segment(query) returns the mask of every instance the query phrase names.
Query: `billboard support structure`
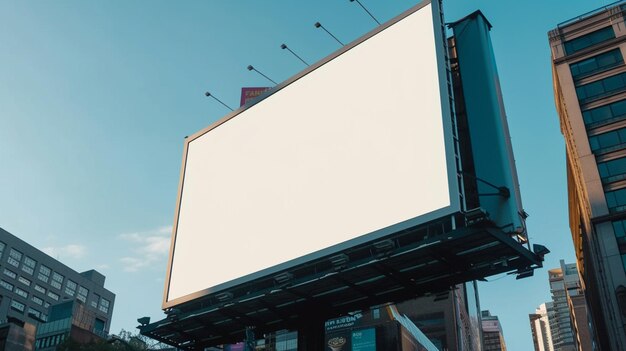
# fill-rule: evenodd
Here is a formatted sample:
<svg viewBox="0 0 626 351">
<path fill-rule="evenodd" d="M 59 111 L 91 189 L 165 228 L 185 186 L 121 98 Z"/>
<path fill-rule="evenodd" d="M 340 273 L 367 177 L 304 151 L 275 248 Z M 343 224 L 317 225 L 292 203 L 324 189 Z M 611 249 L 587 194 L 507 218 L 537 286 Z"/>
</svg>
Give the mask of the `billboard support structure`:
<svg viewBox="0 0 626 351">
<path fill-rule="evenodd" d="M 345 47 L 230 114 L 214 125 L 187 139 L 163 305 L 169 318 L 140 327 L 141 334 L 185 350 L 192 350 L 245 340 L 249 325 L 259 334 L 285 329 L 299 330 L 299 350 L 319 350 L 323 348 L 323 321 L 331 317 L 381 304 L 406 300 L 431 292 L 446 290 L 457 284 L 501 273 L 520 271 L 541 266 L 544 257 L 532 252 L 513 236 L 509 225 L 502 225 L 500 213 L 493 217 L 481 208 L 482 197 L 521 203 L 515 185 L 496 186 L 480 163 L 466 162 L 463 157 L 473 158 L 471 144 L 462 139 L 472 134 L 465 129 L 459 133 L 459 123 L 473 124 L 472 119 L 455 120 L 454 108 L 465 108 L 451 97 L 453 82 L 448 61 L 440 1 L 425 1 Z M 231 230 L 238 222 L 219 223 L 220 217 L 211 219 L 212 230 L 195 228 L 218 209 L 205 202 L 208 186 L 241 185 L 246 172 L 229 172 L 229 177 L 209 182 L 199 160 L 220 160 L 213 147 L 201 147 L 212 143 L 235 154 L 247 146 L 239 144 L 225 144 L 233 135 L 220 136 L 219 132 L 235 127 L 239 138 L 252 142 L 255 156 L 273 155 L 259 139 L 270 125 L 283 127 L 278 146 L 281 151 L 298 149 L 309 157 L 324 149 L 328 140 L 316 141 L 307 134 L 297 134 L 301 123 L 316 137 L 329 131 L 328 137 L 340 136 L 341 140 L 369 136 L 364 144 L 355 144 L 357 150 L 379 138 L 389 137 L 394 146 L 425 139 L 431 142 L 401 156 L 401 165 L 420 159 L 420 167 L 397 169 L 390 165 L 358 169 L 372 162 L 392 159 L 402 151 L 382 153 L 380 147 L 365 154 L 379 157 L 358 161 L 359 153 L 345 154 L 332 166 L 350 163 L 339 171 L 350 175 L 349 182 L 339 183 L 341 191 L 381 168 L 386 175 L 407 175 L 412 181 L 393 197 L 379 202 L 383 205 L 372 212 L 356 212 L 364 193 L 356 192 L 347 197 L 354 206 L 332 207 L 341 201 L 340 196 L 324 194 L 323 201 L 311 212 L 317 215 L 304 220 L 296 212 L 280 213 L 285 222 L 295 217 L 300 226 L 274 222 L 267 208 L 277 209 L 260 203 L 237 210 L 263 212 L 261 218 L 248 211 L 245 219 L 256 224 L 249 232 L 262 234 L 262 240 L 287 228 L 285 241 L 298 232 L 297 244 L 304 247 L 308 238 L 321 239 L 330 232 L 341 240 L 310 246 L 304 252 L 291 245 L 288 250 L 292 257 L 281 257 L 256 271 L 245 271 L 220 277 L 192 276 L 202 284 L 191 284 L 186 274 L 206 266 L 206 251 L 194 253 L 193 249 L 213 246 L 198 244 L 199 234 Z M 390 95 L 406 98 L 407 104 L 381 103 L 361 108 L 343 103 L 326 112 L 333 116 L 338 113 L 346 119 L 332 118 L 328 125 L 336 128 L 318 129 L 315 123 L 327 126 L 318 118 L 296 119 L 293 113 L 276 123 L 271 120 L 281 115 L 271 108 L 295 101 L 302 109 L 312 108 L 310 94 L 317 94 L 314 104 L 319 105 L 321 96 L 332 100 L 338 94 L 301 88 L 328 72 L 329 78 L 344 74 L 334 85 L 349 82 L 363 72 L 344 66 L 356 51 L 358 58 L 370 44 L 397 30 L 427 37 L 436 66 L 425 69 L 437 83 L 437 88 L 429 87 L 415 92 L 415 83 L 426 81 L 428 76 L 405 74 L 394 76 L 385 69 L 377 78 L 389 80 Z M 244 178 L 255 185 L 247 189 L 246 196 L 277 199 L 293 207 L 298 198 L 284 197 L 279 192 L 263 193 L 266 180 L 272 192 L 281 186 L 288 188 L 288 195 L 309 187 L 321 192 L 313 183 L 288 183 L 293 179 L 302 180 L 301 168 L 319 178 L 325 175 L 319 162 L 298 163 L 302 158 L 281 156 L 281 162 L 288 160 L 292 168 L 284 169 L 270 159 L 251 174 L 263 180 Z M 397 134 L 407 129 L 413 133 L 415 120 L 433 122 L 432 129 L 423 128 L 428 135 L 439 135 L 440 139 L 411 137 L 399 138 Z M 383 193 L 369 194 L 374 204 L 399 182 L 395 178 L 367 189 L 383 188 Z M 255 160 L 229 157 L 216 168 L 231 170 Z M 402 213 L 402 199 L 408 192 L 411 205 L 423 199 L 427 207 Z M 416 60 L 414 48 L 397 55 L 375 48 L 389 57 Z M 276 173 L 275 167 L 291 176 L 279 181 L 262 176 L 264 171 Z M 478 182 L 499 191 L 493 194 L 465 189 Z M 331 221 L 319 212 L 331 216 L 338 212 L 341 220 L 328 227 L 314 227 Z M 406 120 L 393 111 L 386 110 L 389 106 L 410 109 Z M 357 134 L 345 134 L 366 123 L 372 123 L 374 135 L 360 128 Z M 333 149 L 322 155 L 324 160 L 332 159 L 345 150 Z M 436 117 L 418 109 L 429 103 L 435 105 Z M 424 184 L 414 181 L 433 169 L 437 171 Z M 245 135 L 245 128 L 252 121 L 263 121 L 263 125 L 252 125 L 254 133 Z M 202 262 L 189 265 L 180 257 L 203 258 Z M 230 197 L 219 197 L 221 209 L 228 208 Z M 415 44 L 415 40 L 400 40 L 392 36 L 391 43 L 406 42 Z M 392 208 L 391 217 L 378 217 L 387 208 Z M 360 119 L 342 127 L 354 114 Z M 395 85 L 403 83 L 410 88 L 398 91 Z M 411 25 L 427 23 L 421 32 Z M 316 194 L 304 193 L 304 199 L 315 199 Z M 290 132 L 298 135 L 292 140 L 284 139 Z M 219 266 L 230 268 L 225 257 Z M 334 179 L 326 179 L 328 187 L 332 188 Z M 238 206 L 253 203 L 239 199 Z M 418 58 L 427 54 L 420 46 Z M 339 145 L 345 149 L 351 146 L 343 141 Z M 315 148 L 307 149 L 306 143 L 314 143 Z M 350 220 L 351 211 L 360 215 Z M 396 68 L 404 65 L 383 65 Z M 420 65 L 405 65 L 410 69 Z M 365 118 L 372 111 L 378 113 Z"/>
</svg>

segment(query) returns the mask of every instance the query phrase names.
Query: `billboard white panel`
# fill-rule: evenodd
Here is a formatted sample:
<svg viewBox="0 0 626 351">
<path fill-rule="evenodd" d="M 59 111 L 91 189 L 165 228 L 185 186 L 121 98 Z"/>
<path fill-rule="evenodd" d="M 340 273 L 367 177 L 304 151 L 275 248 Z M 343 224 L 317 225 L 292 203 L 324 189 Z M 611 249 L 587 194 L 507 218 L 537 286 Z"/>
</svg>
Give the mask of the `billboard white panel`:
<svg viewBox="0 0 626 351">
<path fill-rule="evenodd" d="M 167 307 L 311 260 L 458 210 L 458 194 L 454 162 L 441 28 L 438 11 L 427 2 L 336 53 L 276 88 L 265 99 L 236 111 L 223 120 L 187 139 L 185 157 L 164 302 Z"/>
</svg>

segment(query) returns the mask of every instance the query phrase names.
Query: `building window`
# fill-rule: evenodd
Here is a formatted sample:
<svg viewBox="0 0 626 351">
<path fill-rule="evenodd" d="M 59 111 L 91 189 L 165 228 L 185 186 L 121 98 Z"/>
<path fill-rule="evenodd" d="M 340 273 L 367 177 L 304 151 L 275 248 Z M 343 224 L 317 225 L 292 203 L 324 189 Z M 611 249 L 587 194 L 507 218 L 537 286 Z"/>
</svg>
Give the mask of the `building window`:
<svg viewBox="0 0 626 351">
<path fill-rule="evenodd" d="M 10 305 L 12 309 L 22 312 L 24 312 L 25 308 L 25 305 L 21 303 L 14 300 L 12 300 Z"/>
<path fill-rule="evenodd" d="M 576 52 L 592 46 L 599 43 L 615 38 L 615 34 L 612 26 L 609 26 L 590 33 L 565 42 L 564 45 L 566 54 L 569 55 Z"/>
<path fill-rule="evenodd" d="M 603 184 L 614 182 L 626 179 L 626 157 L 625 157 L 603 162 L 598 164 L 598 168 L 601 179 Z"/>
<path fill-rule="evenodd" d="M 607 204 L 611 213 L 619 212 L 626 210 L 626 188 L 607 192 L 605 194 L 607 200 Z"/>
<path fill-rule="evenodd" d="M 79 286 L 78 292 L 77 299 L 83 302 L 84 303 L 86 302 L 89 291 L 85 288 L 83 286 Z"/>
<path fill-rule="evenodd" d="M 77 287 L 77 283 L 72 281 L 68 279 L 66 283 L 65 293 L 70 296 L 74 296 Z"/>
<path fill-rule="evenodd" d="M 57 301 L 59 300 L 59 295 L 51 291 L 50 292 L 49 290 L 47 295 L 54 300 Z"/>
<path fill-rule="evenodd" d="M 1 257 L 6 246 L 6 244 L 2 242 L 0 242 L 0 257 Z"/>
<path fill-rule="evenodd" d="M 41 315 L 41 312 L 29 307 L 28 310 L 28 315 L 32 316 L 39 319 Z"/>
<path fill-rule="evenodd" d="M 31 300 L 35 303 L 39 305 L 43 305 L 44 300 L 36 296 L 32 296 Z"/>
<path fill-rule="evenodd" d="M 46 308 L 50 307 L 50 303 L 49 303 L 45 301 L 44 302 L 44 308 Z"/>
<path fill-rule="evenodd" d="M 24 290 L 16 286 L 14 292 L 20 296 L 26 299 L 28 299 L 28 293 Z"/>
<path fill-rule="evenodd" d="M 51 285 L 56 288 L 60 290 L 63 282 L 64 277 L 56 272 L 53 272 L 52 277 Z"/>
<path fill-rule="evenodd" d="M 594 154 L 602 154 L 614 151 L 626 147 L 626 128 L 619 129 L 608 132 L 590 137 L 589 136 L 589 141 L 591 149 Z"/>
<path fill-rule="evenodd" d="M 23 271 L 31 275 L 33 274 L 35 266 L 36 266 L 36 261 L 33 259 L 27 256 L 25 256 L 24 262 L 22 268 Z"/>
<path fill-rule="evenodd" d="M 36 284 L 35 285 L 35 290 L 43 294 L 46 294 L 46 289 Z"/>
<path fill-rule="evenodd" d="M 51 273 L 51 269 L 43 265 L 41 265 L 39 270 L 38 279 L 42 281 L 47 283 L 49 280 L 50 275 Z"/>
<path fill-rule="evenodd" d="M 10 283 L 3 280 L 0 280 L 0 286 L 10 291 L 14 290 L 13 289 L 13 284 Z"/>
<path fill-rule="evenodd" d="M 12 248 L 11 248 L 9 256 L 7 260 L 7 262 L 11 265 L 15 267 L 19 267 L 20 261 L 21 263 L 22 253 Z"/>
<path fill-rule="evenodd" d="M 594 82 L 579 86 L 575 89 L 580 103 L 585 104 L 593 101 L 602 98 L 622 92 L 626 90 L 626 73 L 620 73 Z"/>
<path fill-rule="evenodd" d="M 595 74 L 602 72 L 623 64 L 623 58 L 620 49 L 618 48 L 581 61 L 575 63 L 570 65 L 570 69 L 574 80 L 577 80 Z"/>
<path fill-rule="evenodd" d="M 593 128 L 615 122 L 626 118 L 626 100 L 622 100 L 592 109 L 586 110 L 582 112 L 584 122 L 587 128 Z"/>
<path fill-rule="evenodd" d="M 3 272 L 4 274 L 5 275 L 11 278 L 15 279 L 17 276 L 17 274 L 5 268 Z"/>
<path fill-rule="evenodd" d="M 48 315 L 44 313 L 41 313 L 41 320 L 44 320 L 42 321 L 47 322 L 48 320 Z"/>
<path fill-rule="evenodd" d="M 99 310 L 105 313 L 108 313 L 109 307 L 111 302 L 106 299 L 102 298 L 100 300 Z"/>
<path fill-rule="evenodd" d="M 612 223 L 614 231 L 618 244 L 621 253 L 622 253 L 626 254 L 626 220 L 620 220 L 618 221 L 613 221 Z"/>
<path fill-rule="evenodd" d="M 96 308 L 97 310 L 100 297 L 99 295 L 94 293 L 93 295 L 92 293 L 91 305 L 95 310 Z"/>
<path fill-rule="evenodd" d="M 30 286 L 31 285 L 31 281 L 25 278 L 20 276 L 18 279 L 19 282 L 27 286 Z"/>
</svg>

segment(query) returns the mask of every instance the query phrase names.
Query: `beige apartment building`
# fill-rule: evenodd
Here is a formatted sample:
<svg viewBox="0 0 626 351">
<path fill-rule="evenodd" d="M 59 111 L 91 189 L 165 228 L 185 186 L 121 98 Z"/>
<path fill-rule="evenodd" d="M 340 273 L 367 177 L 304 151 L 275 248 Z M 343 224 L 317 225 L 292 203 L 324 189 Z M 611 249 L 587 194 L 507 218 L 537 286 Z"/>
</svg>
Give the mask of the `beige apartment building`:
<svg viewBox="0 0 626 351">
<path fill-rule="evenodd" d="M 595 348 L 601 350 L 626 350 L 626 98 L 626 66 L 624 62 L 626 51 L 626 24 L 624 20 L 626 1 L 621 1 L 580 16 L 560 24 L 548 34 L 552 55 L 555 100 L 566 144 L 567 174 L 570 225 L 582 287 L 589 308 L 591 333 Z"/>
</svg>

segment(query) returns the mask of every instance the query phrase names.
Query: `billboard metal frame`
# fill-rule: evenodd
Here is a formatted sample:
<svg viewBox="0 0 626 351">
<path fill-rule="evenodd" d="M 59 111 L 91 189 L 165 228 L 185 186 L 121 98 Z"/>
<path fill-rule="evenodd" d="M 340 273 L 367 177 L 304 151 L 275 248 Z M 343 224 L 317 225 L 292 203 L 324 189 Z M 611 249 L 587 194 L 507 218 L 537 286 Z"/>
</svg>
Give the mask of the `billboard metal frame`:
<svg viewBox="0 0 626 351">
<path fill-rule="evenodd" d="M 170 284 L 176 244 L 178 225 L 182 200 L 189 144 L 193 141 L 225 123 L 245 111 L 269 98 L 277 92 L 333 60 L 372 37 L 385 30 L 412 14 L 431 4 L 431 0 L 425 0 L 352 42 L 271 89 L 257 98 L 252 99 L 238 109 L 232 112 L 206 128 L 192 135 L 185 140 L 173 229 L 168 262 L 162 308 L 167 309 L 208 295 L 217 293 L 247 282 L 276 274 L 302 264 L 338 253 L 355 246 L 365 244 L 415 226 L 447 216 L 461 211 L 460 191 L 458 181 L 458 168 L 456 162 L 450 88 L 451 80 L 447 63 L 446 47 L 440 10 L 437 2 L 432 3 L 432 14 L 435 49 L 438 70 L 440 103 L 441 107 L 449 193 L 450 205 L 370 233 L 366 233 L 344 242 L 282 263 L 242 277 L 177 298 L 169 300 Z"/>
</svg>

